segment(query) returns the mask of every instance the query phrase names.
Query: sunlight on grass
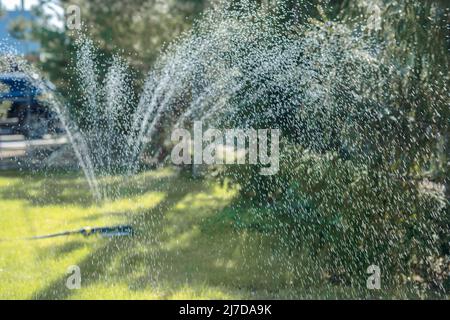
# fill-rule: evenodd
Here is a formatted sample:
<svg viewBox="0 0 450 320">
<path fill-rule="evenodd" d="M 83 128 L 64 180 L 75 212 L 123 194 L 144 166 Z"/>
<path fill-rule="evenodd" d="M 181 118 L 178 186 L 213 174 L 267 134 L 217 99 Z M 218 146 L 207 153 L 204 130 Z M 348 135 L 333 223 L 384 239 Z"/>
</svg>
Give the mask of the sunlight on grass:
<svg viewBox="0 0 450 320">
<path fill-rule="evenodd" d="M 81 176 L 60 174 L 50 175 L 8 173 L 0 178 L 0 240 L 0 280 L 2 284 L 0 291 L 0 298 L 39 298 L 43 296 L 75 298 L 137 298 L 204 297 L 231 297 L 217 289 L 212 289 L 207 286 L 181 288 L 155 287 L 153 277 L 148 276 L 149 267 L 155 267 L 155 262 L 148 260 L 162 248 L 168 252 L 180 245 L 186 249 L 190 240 L 201 236 L 200 226 L 196 225 L 183 232 L 178 232 L 181 226 L 201 220 L 227 204 L 234 197 L 234 191 L 216 185 L 195 187 L 196 183 L 176 181 L 176 189 L 162 182 L 174 178 L 174 170 L 162 169 L 131 177 L 129 182 L 118 177 L 100 179 L 101 183 L 119 189 L 127 188 L 128 182 L 134 190 L 126 189 L 125 196 L 97 204 L 91 200 L 85 181 Z M 114 225 L 124 223 L 136 223 L 141 232 L 141 239 L 128 244 L 126 249 L 115 251 L 108 261 L 96 261 L 103 251 L 108 252 L 112 242 L 98 237 L 87 238 L 74 236 L 32 241 L 22 240 L 27 237 L 77 229 L 87 226 Z M 67 266 L 81 264 L 85 273 L 82 290 L 70 292 L 64 288 Z M 153 217 L 145 218 L 155 207 L 167 199 L 169 189 L 173 193 L 172 198 L 178 196 L 173 208 L 158 223 Z M 170 240 L 156 243 L 148 234 L 155 234 L 153 229 L 159 226 L 162 234 L 170 236 Z M 145 291 L 133 291 L 133 280 L 136 287 L 142 287 Z M 54 292 L 45 292 L 53 286 L 57 286 Z M 128 261 L 134 264 L 129 269 Z M 99 282 L 103 278 L 111 280 Z M 191 189 L 191 193 L 182 191 Z M 167 268 L 166 264 L 158 268 Z M 140 279 L 138 284 L 134 279 Z"/>
<path fill-rule="evenodd" d="M 82 290 L 78 290 L 69 298 L 74 300 L 81 299 L 86 299 L 93 300 L 101 298 L 115 300 L 113 299 L 154 300 L 158 299 L 181 300 L 205 300 L 213 298 L 217 299 L 232 299 L 238 297 L 239 293 L 230 294 L 220 288 L 212 288 L 206 285 L 202 286 L 191 287 L 186 285 L 176 290 L 168 292 L 164 289 L 167 287 L 163 284 L 159 287 L 146 288 L 146 290 L 134 290 L 125 283 L 120 283 L 109 286 L 101 285 L 93 285 Z"/>
<path fill-rule="evenodd" d="M 292 253 L 279 236 L 263 234 L 257 230 L 241 228 L 230 218 L 235 214 L 246 216 L 248 212 L 230 213 L 230 204 L 237 196 L 238 189 L 205 180 L 192 179 L 178 175 L 172 170 L 162 169 L 140 174 L 125 180 L 118 177 L 102 178 L 102 182 L 122 196 L 100 203 L 94 202 L 82 177 L 74 174 L 58 174 L 48 175 L 7 173 L 0 177 L 0 266 L 0 298 L 8 299 L 190 299 L 288 298 L 346 295 L 349 291 L 311 287 L 320 276 L 298 249 Z M 77 229 L 87 226 L 106 226 L 125 223 L 133 226 L 136 233 L 134 237 L 109 239 L 94 236 L 86 238 L 78 235 L 32 241 L 20 240 L 26 237 Z M 68 275 L 65 270 L 73 264 L 81 268 L 82 286 L 81 290 L 68 290 L 65 285 Z"/>
<path fill-rule="evenodd" d="M 91 253 L 101 246 L 107 240 L 96 238 L 85 238 L 78 236 L 55 238 L 36 241 L 25 241 L 24 238 L 33 236 L 78 229 L 87 226 L 95 226 L 114 225 L 128 222 L 131 215 L 141 213 L 154 207 L 163 200 L 166 195 L 164 192 L 147 192 L 141 195 L 133 196 L 99 204 L 92 203 L 87 207 L 85 202 L 52 203 L 54 199 L 44 199 L 52 196 L 47 183 L 55 183 L 54 179 L 38 176 L 21 176 L 15 177 L 0 177 L 0 191 L 2 195 L 0 203 L 0 249 L 2 253 L 0 257 L 0 298 L 30 298 L 33 292 L 43 288 L 66 272 L 67 267 L 85 259 Z M 74 178 L 63 176 L 57 178 L 64 188 L 54 189 L 54 193 L 65 200 L 84 179 L 78 177 Z M 147 179 L 169 177 L 169 172 L 163 171 L 156 174 L 146 174 L 139 178 L 143 185 Z M 36 197 L 44 197 L 39 201 L 35 201 Z M 15 196 L 7 197 L 4 193 Z"/>
</svg>

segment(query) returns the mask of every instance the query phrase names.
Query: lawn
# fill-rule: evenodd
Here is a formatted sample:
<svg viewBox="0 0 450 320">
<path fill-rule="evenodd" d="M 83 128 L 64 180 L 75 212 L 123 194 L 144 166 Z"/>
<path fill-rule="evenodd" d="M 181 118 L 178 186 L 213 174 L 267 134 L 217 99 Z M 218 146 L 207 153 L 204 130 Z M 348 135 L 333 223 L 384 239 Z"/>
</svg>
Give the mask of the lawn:
<svg viewBox="0 0 450 320">
<path fill-rule="evenodd" d="M 102 179 L 102 183 L 121 196 L 99 204 L 94 202 L 81 175 L 74 173 L 36 173 L 2 172 L 0 178 L 0 299 L 196 299 L 350 297 L 354 294 L 349 289 L 332 286 L 313 280 L 319 277 L 297 250 L 292 250 L 284 244 L 285 239 L 249 228 L 237 227 L 230 217 L 230 205 L 238 195 L 234 188 L 206 180 L 197 180 L 185 177 L 170 169 L 161 169 L 140 174 L 125 181 L 119 178 Z M 131 224 L 136 232 L 135 236 L 110 239 L 93 236 L 74 235 L 41 240 L 23 240 L 27 237 L 77 229 L 87 226 L 110 226 L 124 223 Z M 80 267 L 82 281 L 80 290 L 69 290 L 66 286 L 67 270 L 72 264 Z M 315 288 L 305 284 L 312 282 L 316 283 Z"/>
</svg>

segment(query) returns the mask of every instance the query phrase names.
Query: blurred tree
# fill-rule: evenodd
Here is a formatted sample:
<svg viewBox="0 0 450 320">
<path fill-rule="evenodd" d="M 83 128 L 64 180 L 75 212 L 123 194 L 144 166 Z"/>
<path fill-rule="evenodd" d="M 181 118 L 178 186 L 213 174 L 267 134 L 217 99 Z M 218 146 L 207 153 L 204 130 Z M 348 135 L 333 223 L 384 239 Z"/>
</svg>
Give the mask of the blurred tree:
<svg viewBox="0 0 450 320">
<path fill-rule="evenodd" d="M 450 141 L 450 107 L 450 98 L 448 91 L 450 84 L 450 7 L 448 1 L 438 0 L 420 2 L 409 0 L 389 1 L 385 0 L 371 1 L 347 1 L 342 1 L 339 17 L 360 31 L 377 38 L 384 48 L 382 52 L 386 66 L 392 65 L 396 86 L 391 108 L 392 116 L 397 119 L 397 125 L 386 139 L 390 143 L 397 143 L 395 157 L 409 176 L 422 177 L 424 173 L 438 182 L 445 183 L 448 199 L 450 195 L 449 167 Z"/>
<path fill-rule="evenodd" d="M 81 19 L 90 37 L 96 41 L 100 49 L 108 53 L 122 51 L 130 54 L 129 63 L 141 70 L 148 70 L 164 45 L 189 28 L 195 17 L 203 10 L 206 0 L 164 0 L 145 0 L 125 1 L 115 0 L 106 2 L 99 0 L 78 0 L 74 1 L 62 0 L 63 7 L 70 5 L 78 5 L 81 9 Z"/>
<path fill-rule="evenodd" d="M 107 2 L 100 0 L 40 0 L 39 5 L 32 9 L 38 18 L 32 22 L 32 28 L 28 28 L 19 20 L 13 27 L 14 35 L 19 38 L 28 38 L 39 42 L 41 47 L 41 58 L 40 67 L 58 87 L 62 94 L 68 98 L 74 105 L 80 106 L 80 101 L 77 101 L 77 85 L 76 76 L 73 69 L 67 66 L 72 66 L 75 53 L 75 40 L 78 32 L 68 30 L 65 24 L 62 28 L 54 25 L 55 15 L 58 20 L 65 22 L 65 17 L 57 10 L 51 12 L 47 9 L 57 6 L 62 7 L 65 11 L 69 5 L 77 5 L 81 10 L 81 21 L 85 32 L 95 43 L 99 51 L 98 60 L 100 65 L 106 65 L 110 63 L 112 55 L 117 53 L 124 57 L 135 72 L 136 80 L 135 86 L 140 88 L 141 81 L 166 44 L 174 39 L 190 27 L 194 20 L 208 4 L 208 0 L 140 0 L 130 1 L 112 0 Z M 76 107 L 77 111 L 82 111 L 82 107 Z"/>
</svg>

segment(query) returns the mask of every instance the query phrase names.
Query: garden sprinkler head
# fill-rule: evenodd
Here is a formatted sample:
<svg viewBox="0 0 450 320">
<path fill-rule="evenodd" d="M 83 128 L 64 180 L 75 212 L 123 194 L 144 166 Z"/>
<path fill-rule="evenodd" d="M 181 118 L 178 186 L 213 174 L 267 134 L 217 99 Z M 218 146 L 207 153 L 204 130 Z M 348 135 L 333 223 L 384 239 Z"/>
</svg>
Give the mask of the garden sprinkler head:
<svg viewBox="0 0 450 320">
<path fill-rule="evenodd" d="M 101 235 L 103 237 L 109 237 L 107 238 L 116 237 L 130 236 L 134 235 L 134 229 L 129 225 L 121 225 L 119 226 L 112 227 L 90 228 L 84 228 L 82 233 L 83 235 L 88 236 L 96 233 Z"/>
</svg>

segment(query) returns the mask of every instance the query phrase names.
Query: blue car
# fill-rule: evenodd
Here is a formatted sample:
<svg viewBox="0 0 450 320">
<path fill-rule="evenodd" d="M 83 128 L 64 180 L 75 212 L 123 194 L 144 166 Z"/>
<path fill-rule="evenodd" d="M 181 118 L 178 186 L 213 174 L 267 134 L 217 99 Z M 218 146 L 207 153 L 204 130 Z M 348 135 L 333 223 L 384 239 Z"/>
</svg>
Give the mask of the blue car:
<svg viewBox="0 0 450 320">
<path fill-rule="evenodd" d="M 41 138 L 46 134 L 56 133 L 59 129 L 59 123 L 55 113 L 51 111 L 48 107 L 44 105 L 40 99 L 47 91 L 55 89 L 52 84 L 41 80 L 35 79 L 23 73 L 5 73 L 0 75 L 0 103 L 9 102 L 10 106 L 7 112 L 7 119 L 15 119 L 11 128 L 12 133 L 24 135 L 27 138 Z"/>
</svg>

